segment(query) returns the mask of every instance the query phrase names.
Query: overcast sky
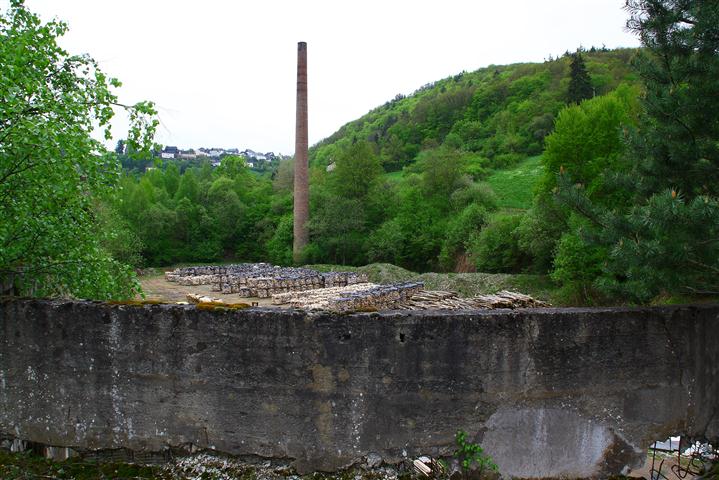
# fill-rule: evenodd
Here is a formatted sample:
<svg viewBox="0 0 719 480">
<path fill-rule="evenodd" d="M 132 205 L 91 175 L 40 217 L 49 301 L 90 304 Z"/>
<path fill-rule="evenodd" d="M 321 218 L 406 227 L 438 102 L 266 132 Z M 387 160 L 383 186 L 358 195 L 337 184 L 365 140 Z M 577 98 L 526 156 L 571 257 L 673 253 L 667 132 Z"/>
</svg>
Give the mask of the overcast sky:
<svg viewBox="0 0 719 480">
<path fill-rule="evenodd" d="M 635 47 L 639 41 L 625 29 L 627 14 L 622 8 L 623 0 L 523 0 L 484 1 L 367 0 L 352 2 L 337 0 L 174 1 L 156 0 L 26 0 L 26 5 L 47 20 L 55 16 L 69 23 L 70 30 L 60 44 L 72 53 L 90 53 L 107 73 L 123 81 L 119 94 L 121 101 L 153 100 L 159 108 L 161 124 L 157 138 L 159 143 L 187 148 L 205 146 L 248 148 L 292 154 L 294 149 L 296 58 L 297 41 L 308 42 L 309 138 L 311 145 L 335 132 L 341 126 L 401 93 L 408 94 L 422 85 L 464 71 L 471 71 L 492 64 L 539 61 L 582 46 Z M 116 138 L 123 138 L 123 121 L 117 121 Z"/>
</svg>

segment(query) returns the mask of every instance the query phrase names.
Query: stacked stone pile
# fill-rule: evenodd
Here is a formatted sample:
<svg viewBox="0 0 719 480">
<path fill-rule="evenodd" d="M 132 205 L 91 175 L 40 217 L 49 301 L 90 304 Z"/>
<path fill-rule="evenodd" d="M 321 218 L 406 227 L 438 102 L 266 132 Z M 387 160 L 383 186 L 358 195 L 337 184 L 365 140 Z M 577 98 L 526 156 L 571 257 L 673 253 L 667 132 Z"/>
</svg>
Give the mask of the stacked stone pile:
<svg viewBox="0 0 719 480">
<path fill-rule="evenodd" d="M 201 285 L 212 284 L 212 290 L 228 294 L 236 293 L 243 297 L 252 297 L 269 298 L 274 294 L 353 285 L 367 282 L 366 275 L 353 272 L 332 272 L 322 273 L 314 270 L 303 268 L 280 267 L 265 263 L 239 264 L 220 266 L 187 267 L 174 270 L 165 274 L 166 280 L 184 285 Z"/>
<path fill-rule="evenodd" d="M 275 267 L 276 270 L 268 271 L 255 275 L 246 275 L 230 274 L 220 277 L 219 282 L 213 284 L 213 290 L 225 293 L 236 293 L 244 297 L 253 297 L 268 298 L 275 294 L 304 291 L 359 284 L 367 282 L 366 276 L 352 272 L 336 272 L 322 273 L 308 269 Z"/>
<path fill-rule="evenodd" d="M 167 281 L 174 282 L 184 285 L 199 285 L 216 283 L 220 276 L 231 274 L 247 274 L 250 272 L 260 272 L 267 271 L 273 268 L 279 268 L 266 263 L 257 263 L 253 264 L 237 264 L 206 266 L 199 266 L 178 268 L 170 272 L 165 272 L 165 278 Z"/>
<path fill-rule="evenodd" d="M 295 291 L 300 291 L 324 288 L 324 280 L 320 273 L 309 269 L 276 267 L 271 271 L 264 271 L 251 274 L 229 274 L 221 277 L 219 282 L 214 284 L 212 289 L 224 293 L 236 293 L 243 297 L 253 297 L 268 298 L 274 294 Z"/>
<path fill-rule="evenodd" d="M 220 275 L 198 275 L 196 276 L 179 276 L 175 278 L 174 282 L 184 286 L 205 285 L 213 284 L 219 280 Z"/>
<path fill-rule="evenodd" d="M 288 304 L 293 307 L 311 310 L 315 309 L 339 312 L 368 311 L 391 309 L 407 301 L 414 295 L 422 291 L 424 286 L 422 282 L 408 282 L 399 284 L 381 285 L 369 283 L 363 283 L 339 287 L 335 287 L 303 292 L 296 292 L 272 295 L 273 303 L 280 305 Z"/>
</svg>

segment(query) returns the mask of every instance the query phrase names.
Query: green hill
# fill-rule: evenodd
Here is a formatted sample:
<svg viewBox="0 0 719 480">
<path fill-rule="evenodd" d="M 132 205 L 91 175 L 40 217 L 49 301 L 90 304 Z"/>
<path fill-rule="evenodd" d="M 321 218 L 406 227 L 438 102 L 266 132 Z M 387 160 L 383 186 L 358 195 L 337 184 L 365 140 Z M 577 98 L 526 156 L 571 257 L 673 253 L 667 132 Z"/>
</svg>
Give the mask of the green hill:
<svg viewBox="0 0 719 480">
<path fill-rule="evenodd" d="M 475 154 L 482 166 L 492 168 L 516 163 L 524 157 L 541 154 L 543 147 L 543 139 L 552 130 L 555 117 L 566 104 L 571 56 L 566 56 L 541 63 L 526 63 L 503 66 L 489 66 L 470 73 L 464 72 L 423 86 L 407 97 L 400 95 L 356 120 L 345 124 L 335 133 L 311 148 L 310 159 L 313 165 L 324 166 L 332 162 L 347 145 L 357 140 L 367 140 L 373 145 L 385 170 L 394 171 L 412 163 L 422 150 L 443 146 Z M 631 70 L 630 60 L 637 50 L 631 49 L 583 51 L 583 55 L 595 95 L 603 95 L 613 90 L 622 82 L 637 83 L 636 74 Z"/>
<path fill-rule="evenodd" d="M 310 242 L 303 254 L 304 263 L 355 265 L 386 262 L 415 272 L 472 272 L 501 273 L 546 272 L 551 264 L 535 262 L 520 244 L 520 234 L 532 239 L 544 237 L 531 233 L 534 223 L 522 221 L 531 206 L 536 183 L 545 175 L 542 157 L 545 137 L 553 131 L 558 113 L 567 106 L 572 54 L 541 63 L 491 66 L 472 72 L 464 72 L 424 86 L 405 98 L 402 94 L 342 128 L 311 148 Z M 282 164 L 272 179 L 250 173 L 239 159 L 227 157 L 217 169 L 205 164 L 182 172 L 168 164 L 139 176 L 125 176 L 114 207 L 136 237 L 143 258 L 151 265 L 182 262 L 241 261 L 268 261 L 278 264 L 292 264 L 292 168 L 288 161 Z M 624 83 L 638 83 L 628 64 L 636 50 L 582 51 L 592 92 L 602 98 Z M 336 167 L 329 172 L 325 167 L 333 162 Z"/>
</svg>

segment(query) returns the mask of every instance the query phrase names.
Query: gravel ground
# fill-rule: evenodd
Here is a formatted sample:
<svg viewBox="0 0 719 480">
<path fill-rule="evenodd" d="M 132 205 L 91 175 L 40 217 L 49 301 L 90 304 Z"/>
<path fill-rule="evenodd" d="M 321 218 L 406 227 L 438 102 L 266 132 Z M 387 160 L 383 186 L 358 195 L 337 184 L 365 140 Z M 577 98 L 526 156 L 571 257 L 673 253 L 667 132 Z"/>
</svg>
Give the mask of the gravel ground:
<svg viewBox="0 0 719 480">
<path fill-rule="evenodd" d="M 191 293 L 218 298 L 227 303 L 251 303 L 255 302 L 261 306 L 272 306 L 280 308 L 280 306 L 273 305 L 271 298 L 242 297 L 237 294 L 224 294 L 211 290 L 211 285 L 205 285 L 187 286 L 169 282 L 164 279 L 164 271 L 140 276 L 140 281 L 146 300 L 152 300 L 170 303 L 181 302 L 187 302 L 186 294 Z"/>
</svg>

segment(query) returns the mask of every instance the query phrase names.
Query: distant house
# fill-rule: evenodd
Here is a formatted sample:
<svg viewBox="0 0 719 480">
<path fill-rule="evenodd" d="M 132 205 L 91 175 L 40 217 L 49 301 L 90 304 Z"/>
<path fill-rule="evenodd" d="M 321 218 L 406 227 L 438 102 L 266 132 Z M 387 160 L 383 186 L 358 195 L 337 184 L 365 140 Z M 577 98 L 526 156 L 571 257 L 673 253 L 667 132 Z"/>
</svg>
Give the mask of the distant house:
<svg viewBox="0 0 719 480">
<path fill-rule="evenodd" d="M 242 155 L 249 159 L 260 160 L 258 161 L 263 161 L 267 160 L 267 155 L 262 153 L 256 152 L 250 149 L 246 149 L 246 150 L 242 152 Z"/>
<path fill-rule="evenodd" d="M 179 149 L 175 146 L 165 146 L 161 152 L 161 158 L 165 159 L 169 159 L 176 158 L 179 154 Z"/>
<path fill-rule="evenodd" d="M 326 170 L 326 172 L 332 172 L 336 167 L 336 163 L 334 162 L 330 163 L 332 164 L 327 165 Z"/>
<path fill-rule="evenodd" d="M 254 168 L 255 165 L 254 162 L 248 162 L 250 161 L 246 162 L 247 167 L 252 168 Z"/>
<path fill-rule="evenodd" d="M 180 150 L 179 153 L 179 158 L 188 159 L 193 159 L 197 158 L 197 155 L 193 149 L 188 149 L 190 150 Z"/>
<path fill-rule="evenodd" d="M 217 158 L 218 157 L 224 153 L 224 150 L 220 149 L 212 149 L 208 152 L 208 156 Z"/>
</svg>

